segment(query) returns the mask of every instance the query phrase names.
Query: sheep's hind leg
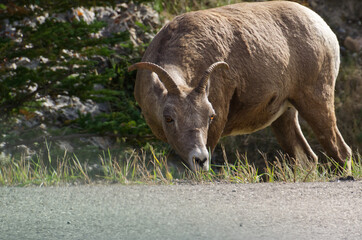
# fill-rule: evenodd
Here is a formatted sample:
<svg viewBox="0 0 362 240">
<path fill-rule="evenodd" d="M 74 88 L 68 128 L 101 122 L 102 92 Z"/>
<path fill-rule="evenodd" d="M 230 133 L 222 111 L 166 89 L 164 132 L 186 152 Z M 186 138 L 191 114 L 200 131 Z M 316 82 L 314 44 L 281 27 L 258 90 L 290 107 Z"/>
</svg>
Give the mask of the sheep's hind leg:
<svg viewBox="0 0 362 240">
<path fill-rule="evenodd" d="M 304 137 L 299 124 L 298 117 L 298 113 L 295 108 L 291 107 L 285 111 L 277 120 L 273 122 L 271 126 L 274 133 L 279 143 L 285 152 L 291 157 L 300 161 L 313 161 L 317 163 L 318 159 L 315 153 L 314 153 Z"/>
<path fill-rule="evenodd" d="M 333 101 L 318 101 L 318 99 L 313 99 L 313 97 L 310 97 L 308 102 L 306 101 L 300 101 L 299 104 L 295 105 L 301 115 L 307 122 L 310 125 L 319 141 L 323 147 L 329 157 L 333 158 L 336 161 L 342 166 L 347 162 L 347 169 L 350 174 L 351 170 L 351 150 L 344 140 L 338 129 L 336 122 L 336 119 L 334 111 Z"/>
</svg>

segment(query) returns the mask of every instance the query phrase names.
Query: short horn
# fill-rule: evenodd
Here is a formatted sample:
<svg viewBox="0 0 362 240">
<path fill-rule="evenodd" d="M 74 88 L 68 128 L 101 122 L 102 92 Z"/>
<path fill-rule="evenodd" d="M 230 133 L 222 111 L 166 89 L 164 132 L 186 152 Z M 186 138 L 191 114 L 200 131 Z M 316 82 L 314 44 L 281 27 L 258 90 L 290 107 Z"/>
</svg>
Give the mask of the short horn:
<svg viewBox="0 0 362 240">
<path fill-rule="evenodd" d="M 199 85 L 198 86 L 195 90 L 200 93 L 201 93 L 205 92 L 210 76 L 212 72 L 216 69 L 220 68 L 229 69 L 229 65 L 225 62 L 221 61 L 220 62 L 216 62 L 211 65 L 205 72 L 203 76 L 200 81 Z"/>
<path fill-rule="evenodd" d="M 174 81 L 170 75 L 165 69 L 158 65 L 150 62 L 140 62 L 130 66 L 127 71 L 132 71 L 138 69 L 146 69 L 156 73 L 158 76 L 161 82 L 162 82 L 169 93 L 177 94 L 181 93 L 179 88 Z"/>
</svg>

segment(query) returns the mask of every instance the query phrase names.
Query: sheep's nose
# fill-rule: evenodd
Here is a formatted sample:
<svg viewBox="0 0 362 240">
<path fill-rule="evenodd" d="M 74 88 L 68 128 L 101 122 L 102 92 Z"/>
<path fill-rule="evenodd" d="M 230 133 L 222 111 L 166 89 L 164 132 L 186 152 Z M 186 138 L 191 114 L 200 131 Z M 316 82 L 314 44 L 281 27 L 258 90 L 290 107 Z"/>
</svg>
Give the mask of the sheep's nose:
<svg viewBox="0 0 362 240">
<path fill-rule="evenodd" d="M 204 164 L 207 160 L 207 158 L 199 159 L 201 158 L 195 157 L 195 163 L 198 164 L 202 169 L 204 166 Z"/>
<path fill-rule="evenodd" d="M 208 157 L 209 159 L 209 154 L 205 146 L 202 148 L 196 148 L 190 152 L 188 160 L 188 164 L 191 168 L 191 170 L 196 171 L 208 171 L 209 169 L 209 162 Z"/>
</svg>

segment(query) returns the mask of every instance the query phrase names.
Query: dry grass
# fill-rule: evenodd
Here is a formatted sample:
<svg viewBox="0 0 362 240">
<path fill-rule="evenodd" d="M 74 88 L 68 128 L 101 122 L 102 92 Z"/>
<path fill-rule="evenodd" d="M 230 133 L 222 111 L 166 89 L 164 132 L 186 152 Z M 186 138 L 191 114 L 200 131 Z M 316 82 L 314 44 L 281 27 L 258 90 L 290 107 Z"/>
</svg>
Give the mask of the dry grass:
<svg viewBox="0 0 362 240">
<path fill-rule="evenodd" d="M 0 162 L 0 185 L 7 186 L 21 186 L 34 185 L 43 186 L 69 184 L 88 184 L 100 182 L 107 184 L 111 183 L 130 184 L 167 184 L 190 183 L 213 183 L 217 182 L 238 183 L 283 182 L 299 182 L 332 181 L 342 177 L 346 177 L 346 172 L 332 169 L 339 169 L 330 164 L 326 165 L 292 160 L 281 154 L 271 161 L 263 155 L 265 162 L 265 168 L 260 170 L 245 156 L 236 152 L 237 159 L 235 163 L 228 162 L 227 153 L 223 150 L 225 164 L 212 167 L 209 172 L 192 172 L 186 168 L 179 169 L 169 165 L 164 151 L 157 151 L 152 148 L 148 150 L 131 150 L 119 156 L 113 156 L 110 151 L 101 153 L 97 164 L 84 163 L 76 155 L 65 152 L 62 156 L 52 158 L 48 147 L 48 153 L 42 157 L 38 156 L 32 159 L 21 157 L 17 159 L 3 157 Z M 361 155 L 357 153 L 353 156 L 352 175 L 355 179 L 362 179 L 362 166 Z"/>
</svg>

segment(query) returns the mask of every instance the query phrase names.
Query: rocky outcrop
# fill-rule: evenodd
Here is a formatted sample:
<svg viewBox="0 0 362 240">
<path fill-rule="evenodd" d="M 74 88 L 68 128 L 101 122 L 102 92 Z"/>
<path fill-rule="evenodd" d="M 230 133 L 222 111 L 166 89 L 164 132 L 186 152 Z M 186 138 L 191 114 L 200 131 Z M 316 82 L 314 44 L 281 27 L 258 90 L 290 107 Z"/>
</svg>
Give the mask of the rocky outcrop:
<svg viewBox="0 0 362 240">
<path fill-rule="evenodd" d="M 13 152 L 19 152 L 27 156 L 35 154 L 34 145 L 47 139 L 60 148 L 69 151 L 77 150 L 85 144 L 97 147 L 102 149 L 106 149 L 111 146 L 114 141 L 111 137 L 101 137 L 94 134 L 72 134 L 61 129 L 70 122 L 78 118 L 79 114 L 95 116 L 101 113 L 110 111 L 105 103 L 98 103 L 90 99 L 82 102 L 78 97 L 60 96 L 46 96 L 40 99 L 41 105 L 41 109 L 34 112 L 29 112 L 25 110 L 21 110 L 19 116 L 14 119 L 15 124 L 8 132 L 9 135 L 21 135 L 27 132 L 34 137 L 20 140 L 16 143 L 0 142 L 0 150 L 2 158 Z M 81 7 L 73 8 L 66 12 L 56 13 L 52 14 L 45 12 L 37 6 L 31 4 L 30 8 L 35 12 L 41 12 L 41 15 L 37 15 L 10 22 L 7 18 L 0 23 L 0 37 L 6 37 L 20 43 L 24 40 L 20 28 L 26 26 L 34 28 L 38 25 L 44 23 L 46 19 L 51 18 L 61 22 L 70 22 L 78 20 L 82 20 L 89 24 L 95 21 L 101 21 L 106 23 L 104 27 L 98 32 L 90 36 L 94 38 L 107 37 L 115 33 L 126 32 L 130 32 L 130 39 L 134 46 L 150 42 L 154 36 L 153 32 L 160 28 L 161 23 L 159 14 L 148 5 L 142 4 L 127 3 L 122 3 L 112 7 L 93 7 L 89 8 Z M 12 59 L 6 59 L 4 67 L 11 69 L 17 69 L 19 66 L 31 69 L 37 69 L 41 63 L 46 63 L 50 60 L 41 56 L 39 58 L 31 59 L 24 57 L 19 57 Z M 107 66 L 107 59 L 101 56 L 94 56 L 99 63 L 99 72 Z M 84 57 L 77 53 L 66 49 L 62 49 L 64 54 L 80 59 Z M 111 48 L 121 55 L 123 47 L 116 45 Z M 32 45 L 26 45 L 25 48 L 32 48 Z M 150 31 L 144 31 L 144 27 L 150 29 Z M 97 89 L 103 86 L 95 85 Z M 58 68 L 62 66 L 55 66 L 52 68 Z M 42 11 L 34 11 L 38 9 Z M 7 136 L 3 136 L 5 140 Z"/>
</svg>

